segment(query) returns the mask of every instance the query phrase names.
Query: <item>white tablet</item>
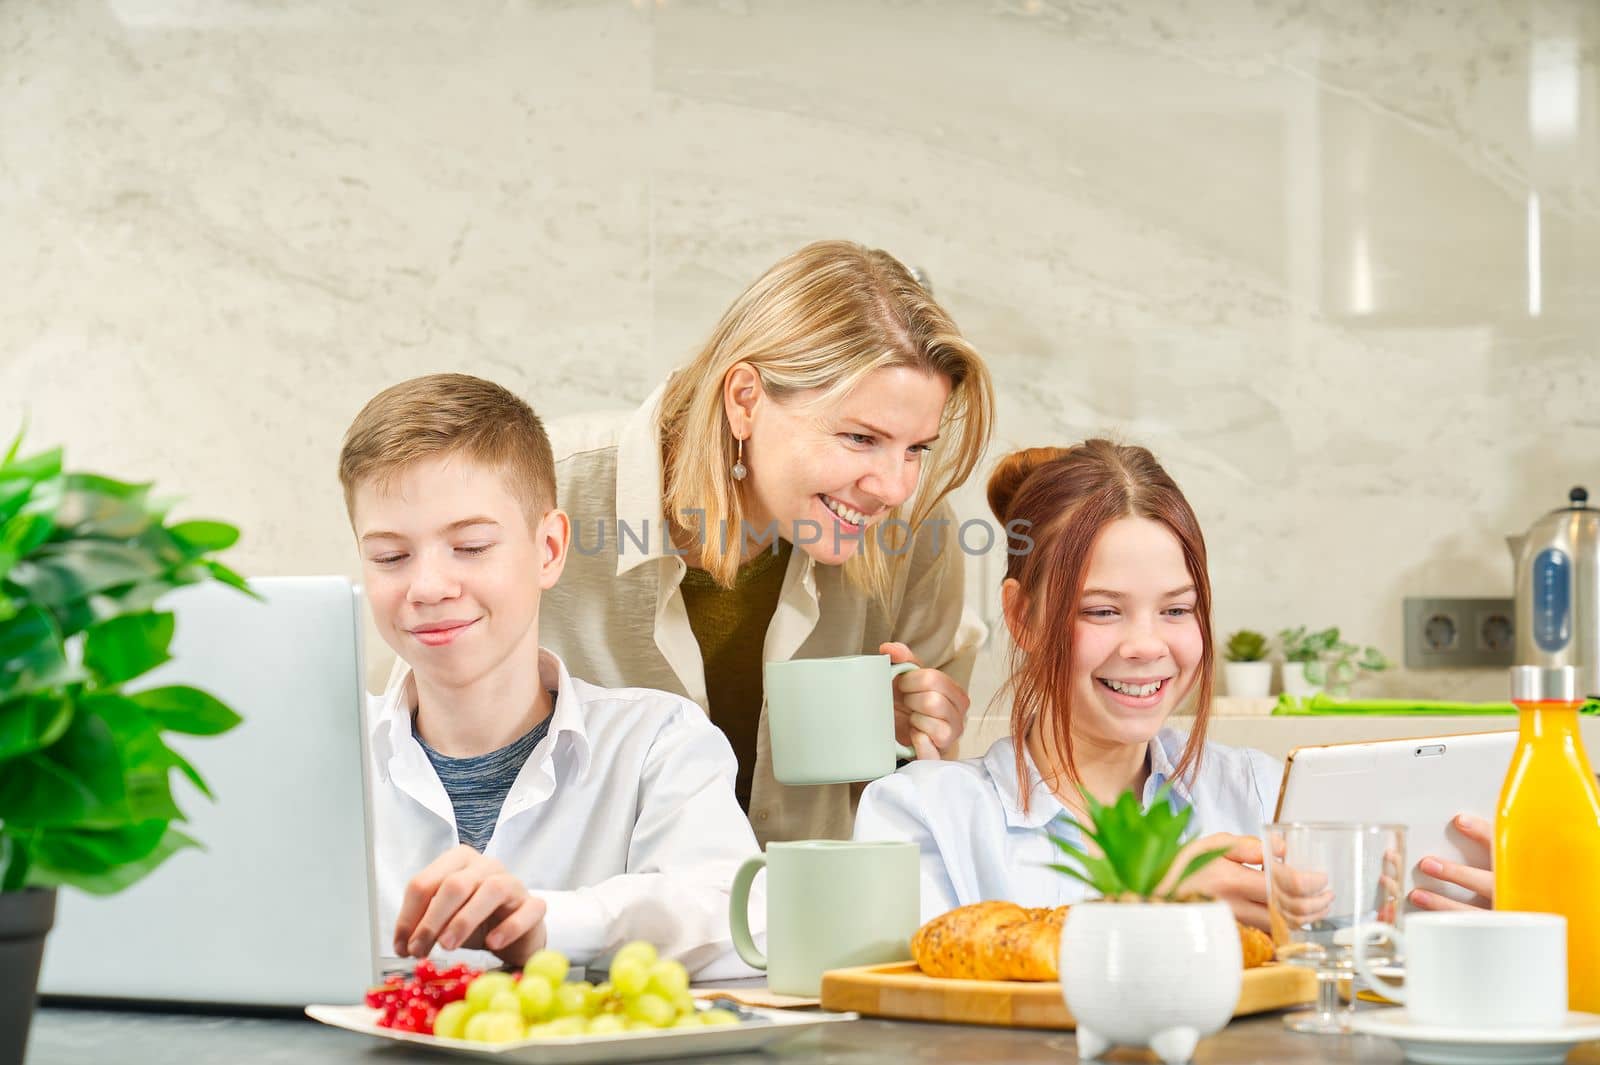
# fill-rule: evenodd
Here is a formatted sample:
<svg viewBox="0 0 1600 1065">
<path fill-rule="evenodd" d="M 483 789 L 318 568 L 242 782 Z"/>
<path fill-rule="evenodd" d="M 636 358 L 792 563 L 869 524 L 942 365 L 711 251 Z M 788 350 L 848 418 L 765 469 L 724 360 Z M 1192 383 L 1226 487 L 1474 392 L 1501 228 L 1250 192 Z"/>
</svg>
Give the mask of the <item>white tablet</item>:
<svg viewBox="0 0 1600 1065">
<path fill-rule="evenodd" d="M 1422 888 L 1466 903 L 1475 897 L 1464 889 L 1422 874 L 1416 865 L 1427 856 L 1489 868 L 1490 849 L 1465 839 L 1451 822 L 1458 813 L 1474 814 L 1493 823 L 1499 795 L 1518 737 L 1516 730 L 1294 748 L 1288 756 L 1276 814 L 1277 821 L 1394 823 L 1406 825 L 1405 849 L 1410 871 L 1405 889 Z"/>
</svg>

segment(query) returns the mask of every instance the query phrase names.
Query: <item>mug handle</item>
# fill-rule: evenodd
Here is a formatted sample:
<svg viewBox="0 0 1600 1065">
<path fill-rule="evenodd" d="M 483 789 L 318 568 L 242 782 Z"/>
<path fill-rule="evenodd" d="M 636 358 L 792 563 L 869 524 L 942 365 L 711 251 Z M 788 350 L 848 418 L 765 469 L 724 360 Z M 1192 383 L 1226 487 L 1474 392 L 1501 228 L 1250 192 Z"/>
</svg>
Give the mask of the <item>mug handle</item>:
<svg viewBox="0 0 1600 1065">
<path fill-rule="evenodd" d="M 893 687 L 893 678 L 900 675 L 922 668 L 914 662 L 903 662 L 890 666 L 891 691 Z M 913 748 L 896 742 L 894 745 L 897 761 L 916 761 L 917 755 Z"/>
<path fill-rule="evenodd" d="M 768 965 L 767 958 L 756 946 L 750 931 L 748 918 L 749 896 L 754 879 L 758 872 L 767 865 L 767 856 L 763 854 L 748 858 L 739 868 L 733 880 L 730 896 L 730 928 L 735 949 L 741 959 L 755 969 L 766 971 Z"/>
<path fill-rule="evenodd" d="M 1393 942 L 1397 952 L 1403 956 L 1403 936 L 1399 929 L 1387 923 L 1377 922 L 1357 926 L 1351 930 L 1351 941 L 1354 967 L 1357 973 L 1385 997 L 1402 1004 L 1406 1001 L 1405 985 L 1392 983 L 1378 977 L 1369 966 L 1365 948 L 1372 941 L 1386 938 Z"/>
</svg>

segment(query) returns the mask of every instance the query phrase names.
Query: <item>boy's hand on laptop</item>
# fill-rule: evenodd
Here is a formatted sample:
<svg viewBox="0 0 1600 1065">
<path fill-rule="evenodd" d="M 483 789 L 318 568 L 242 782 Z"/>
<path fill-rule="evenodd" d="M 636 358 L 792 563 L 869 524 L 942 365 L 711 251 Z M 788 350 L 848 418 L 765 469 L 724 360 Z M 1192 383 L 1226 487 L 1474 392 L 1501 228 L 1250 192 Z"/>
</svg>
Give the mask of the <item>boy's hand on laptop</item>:
<svg viewBox="0 0 1600 1065">
<path fill-rule="evenodd" d="M 1419 864 L 1420 871 L 1430 877 L 1465 888 L 1484 901 L 1484 906 L 1492 905 L 1494 886 L 1492 870 L 1444 860 L 1434 856 L 1426 856 Z M 1464 813 L 1454 818 L 1453 825 L 1465 838 L 1492 850 L 1492 824 L 1485 819 Z M 1435 910 L 1467 910 L 1483 908 L 1475 903 L 1463 903 L 1438 893 L 1416 888 L 1410 894 L 1409 899 L 1418 909 Z"/>
<path fill-rule="evenodd" d="M 445 950 L 467 948 L 491 951 L 508 964 L 519 966 L 546 943 L 545 905 L 499 862 L 462 843 L 441 855 L 408 883 L 400 907 L 394 935 L 394 949 L 399 956 L 426 957 L 436 945 Z"/>
<path fill-rule="evenodd" d="M 956 681 L 938 669 L 920 668 L 894 677 L 894 704 L 896 741 L 913 747 L 919 759 L 936 760 L 953 749 L 963 730 L 970 701 L 968 694 Z M 902 643 L 887 642 L 880 645 L 879 652 L 889 656 L 892 664 L 907 662 L 919 664 L 908 646 Z"/>
</svg>

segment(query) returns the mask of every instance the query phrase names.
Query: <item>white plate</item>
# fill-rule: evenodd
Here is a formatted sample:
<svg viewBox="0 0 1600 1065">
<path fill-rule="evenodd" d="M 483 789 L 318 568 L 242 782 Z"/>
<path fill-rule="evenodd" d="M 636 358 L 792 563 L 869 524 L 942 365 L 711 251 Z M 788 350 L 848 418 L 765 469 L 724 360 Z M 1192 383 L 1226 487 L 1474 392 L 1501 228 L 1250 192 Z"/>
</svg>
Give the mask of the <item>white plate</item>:
<svg viewBox="0 0 1600 1065">
<path fill-rule="evenodd" d="M 1570 1012 L 1561 1026 L 1545 1029 L 1517 1028 L 1489 1029 L 1467 1029 L 1420 1024 L 1412 1020 L 1404 1008 L 1356 1012 L 1351 1025 L 1356 1032 L 1390 1038 L 1399 1043 L 1408 1059 L 1426 1065 L 1479 1065 L 1484 1062 L 1499 1065 L 1540 1065 L 1563 1062 L 1572 1046 L 1600 1038 L 1600 1015 Z"/>
<path fill-rule="evenodd" d="M 511 1043 L 485 1044 L 397 1031 L 376 1026 L 380 1011 L 363 1006 L 308 1005 L 304 1011 L 310 1017 L 325 1024 L 384 1039 L 420 1045 L 453 1054 L 535 1065 L 587 1065 L 591 1063 L 698 1056 L 754 1050 L 769 1046 L 824 1024 L 859 1019 L 856 1013 L 800 1013 L 740 1006 L 741 1012 L 755 1017 L 742 1023 L 696 1029 L 666 1029 L 620 1033 L 613 1036 L 576 1036 L 533 1038 Z"/>
</svg>

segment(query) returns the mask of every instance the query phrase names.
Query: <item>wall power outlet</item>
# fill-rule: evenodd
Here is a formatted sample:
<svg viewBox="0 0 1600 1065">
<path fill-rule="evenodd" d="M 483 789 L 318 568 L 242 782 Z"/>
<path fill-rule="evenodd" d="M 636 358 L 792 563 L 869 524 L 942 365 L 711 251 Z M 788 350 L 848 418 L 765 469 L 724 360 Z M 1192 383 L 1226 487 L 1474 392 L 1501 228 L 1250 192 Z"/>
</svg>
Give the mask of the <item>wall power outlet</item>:
<svg viewBox="0 0 1600 1065">
<path fill-rule="evenodd" d="M 1511 598 L 1470 598 L 1406 597 L 1404 601 L 1405 667 L 1412 669 L 1506 668 L 1512 664 L 1514 644 L 1514 606 Z"/>
</svg>

